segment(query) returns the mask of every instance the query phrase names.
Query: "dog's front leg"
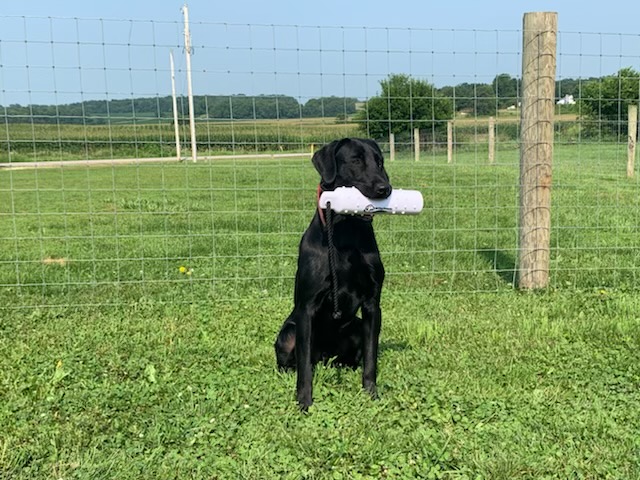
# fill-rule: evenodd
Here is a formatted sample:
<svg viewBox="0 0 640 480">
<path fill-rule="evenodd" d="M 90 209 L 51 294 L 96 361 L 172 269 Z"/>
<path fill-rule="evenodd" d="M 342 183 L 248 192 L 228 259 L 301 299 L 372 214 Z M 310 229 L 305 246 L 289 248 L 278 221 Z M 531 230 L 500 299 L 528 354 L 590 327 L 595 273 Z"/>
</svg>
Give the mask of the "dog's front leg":
<svg viewBox="0 0 640 480">
<path fill-rule="evenodd" d="M 379 337 L 381 326 L 381 313 L 379 297 L 366 301 L 362 308 L 364 333 L 363 344 L 363 372 L 362 383 L 365 390 L 370 393 L 373 398 L 377 398 L 377 390 L 376 386 L 377 376 L 377 364 Z"/>
<path fill-rule="evenodd" d="M 296 356 L 297 378 L 297 400 L 301 410 L 306 411 L 312 403 L 312 389 L 313 371 L 311 355 L 312 316 L 307 311 L 301 312 L 298 309 L 296 317 Z"/>
</svg>

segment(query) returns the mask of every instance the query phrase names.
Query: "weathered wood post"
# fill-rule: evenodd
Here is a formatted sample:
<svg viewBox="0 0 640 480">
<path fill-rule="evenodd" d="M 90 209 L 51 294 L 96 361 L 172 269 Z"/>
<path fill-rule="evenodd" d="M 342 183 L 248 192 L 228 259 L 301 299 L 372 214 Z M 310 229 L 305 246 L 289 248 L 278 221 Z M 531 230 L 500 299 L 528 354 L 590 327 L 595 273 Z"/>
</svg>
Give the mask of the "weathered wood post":
<svg viewBox="0 0 640 480">
<path fill-rule="evenodd" d="M 419 129 L 415 127 L 414 132 L 414 151 L 415 161 L 419 161 L 420 157 L 420 136 Z"/>
<path fill-rule="evenodd" d="M 637 133 L 638 113 L 638 105 L 629 105 L 628 112 L 628 151 L 627 176 L 630 178 L 634 176 L 635 168 L 635 157 Z"/>
<path fill-rule="evenodd" d="M 449 120 L 448 122 L 447 120 L 447 161 L 449 164 L 453 163 L 453 121 Z"/>
<path fill-rule="evenodd" d="M 522 289 L 537 289 L 547 287 L 549 282 L 550 239 L 551 217 L 550 210 L 552 175 L 554 95 L 555 90 L 557 28 L 557 13 L 552 12 L 525 13 L 523 23 L 522 86 L 520 173 L 519 255 L 518 264 L 518 286 Z"/>
<path fill-rule="evenodd" d="M 491 166 L 495 163 L 495 117 L 489 117 L 488 130 L 488 161 Z"/>
<path fill-rule="evenodd" d="M 395 137 L 394 133 L 389 133 L 389 139 L 390 157 L 390 161 L 394 161 L 395 159 Z"/>
</svg>

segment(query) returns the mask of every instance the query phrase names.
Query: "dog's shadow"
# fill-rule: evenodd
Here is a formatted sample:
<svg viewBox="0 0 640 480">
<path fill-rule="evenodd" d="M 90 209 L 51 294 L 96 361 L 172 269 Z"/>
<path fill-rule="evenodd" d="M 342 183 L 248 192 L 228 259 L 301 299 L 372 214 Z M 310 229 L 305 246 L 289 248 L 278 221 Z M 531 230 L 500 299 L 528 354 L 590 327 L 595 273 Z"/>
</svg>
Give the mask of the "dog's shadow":
<svg viewBox="0 0 640 480">
<path fill-rule="evenodd" d="M 379 353 L 394 352 L 401 352 L 406 350 L 410 348 L 409 344 L 405 341 L 381 341 L 379 347 Z"/>
<path fill-rule="evenodd" d="M 383 355 L 392 352 L 402 352 L 411 348 L 409 344 L 405 341 L 381 341 L 378 348 L 379 355 Z M 326 367 L 334 369 L 338 371 L 345 370 L 356 370 L 362 367 L 362 360 L 356 365 L 344 365 L 336 362 L 335 358 L 331 358 L 321 363 Z"/>
<path fill-rule="evenodd" d="M 486 259 L 491 265 L 495 273 L 505 282 L 512 287 L 516 287 L 516 275 L 517 271 L 516 264 L 514 257 L 500 250 L 494 249 L 489 249 L 487 250 L 479 250 L 478 253 Z"/>
</svg>

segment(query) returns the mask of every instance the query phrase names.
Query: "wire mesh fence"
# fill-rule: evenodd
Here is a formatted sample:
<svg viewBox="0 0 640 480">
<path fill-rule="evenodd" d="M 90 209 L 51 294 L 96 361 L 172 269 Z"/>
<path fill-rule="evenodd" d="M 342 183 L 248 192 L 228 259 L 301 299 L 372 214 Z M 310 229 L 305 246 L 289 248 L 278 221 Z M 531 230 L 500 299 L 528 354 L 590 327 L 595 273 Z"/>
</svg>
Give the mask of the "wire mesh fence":
<svg viewBox="0 0 640 480">
<path fill-rule="evenodd" d="M 386 165 L 394 187 L 420 189 L 425 197 L 425 211 L 415 218 L 376 217 L 376 230 L 386 268 L 389 294 L 426 295 L 436 292 L 490 292 L 514 289 L 517 270 L 522 31 L 328 27 L 285 25 L 235 25 L 192 21 L 194 112 L 199 162 L 177 161 L 168 53 L 176 56 L 178 123 L 184 159 L 189 158 L 190 137 L 182 22 L 20 17 L 0 17 L 0 222 L 0 286 L 6 307 L 127 304 L 158 301 L 193 302 L 212 297 L 224 300 L 291 295 L 299 239 L 314 212 L 318 177 L 309 160 L 314 149 L 338 137 L 375 137 L 386 153 Z M 640 35 L 560 32 L 558 36 L 550 266 L 550 288 L 603 289 L 638 289 L 640 254 L 638 176 L 627 174 L 632 129 L 628 113 L 639 97 Z"/>
</svg>

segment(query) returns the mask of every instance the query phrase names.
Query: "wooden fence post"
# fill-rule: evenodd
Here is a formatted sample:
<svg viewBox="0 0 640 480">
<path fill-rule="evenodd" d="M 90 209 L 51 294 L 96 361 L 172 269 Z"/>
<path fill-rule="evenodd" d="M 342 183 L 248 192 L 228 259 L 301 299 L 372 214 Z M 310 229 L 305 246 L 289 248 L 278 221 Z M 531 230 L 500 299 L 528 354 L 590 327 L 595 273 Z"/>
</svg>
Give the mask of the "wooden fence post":
<svg viewBox="0 0 640 480">
<path fill-rule="evenodd" d="M 488 130 L 488 161 L 491 166 L 495 163 L 495 117 L 489 117 Z"/>
<path fill-rule="evenodd" d="M 552 12 L 525 13 L 523 23 L 522 86 L 520 172 L 519 254 L 518 265 L 518 286 L 522 289 L 535 289 L 547 287 L 549 282 L 550 239 L 551 218 L 550 209 L 552 174 L 553 140 L 553 126 L 555 87 L 557 30 L 557 13 Z"/>
<path fill-rule="evenodd" d="M 447 161 L 449 164 L 453 163 L 453 121 L 449 120 L 448 122 L 447 120 Z"/>
<path fill-rule="evenodd" d="M 419 161 L 420 155 L 420 136 L 419 129 L 415 127 L 414 132 L 414 151 L 415 161 Z"/>
<path fill-rule="evenodd" d="M 630 179 L 634 176 L 635 166 L 635 157 L 637 133 L 638 113 L 638 105 L 629 105 L 628 110 L 628 152 L 627 175 Z"/>
<path fill-rule="evenodd" d="M 395 137 L 394 133 L 390 133 L 389 136 L 390 159 L 390 161 L 394 161 L 395 159 Z"/>
</svg>

